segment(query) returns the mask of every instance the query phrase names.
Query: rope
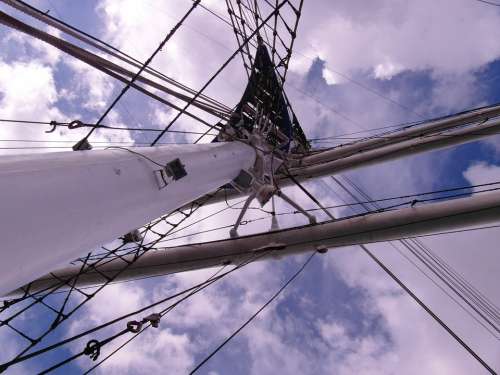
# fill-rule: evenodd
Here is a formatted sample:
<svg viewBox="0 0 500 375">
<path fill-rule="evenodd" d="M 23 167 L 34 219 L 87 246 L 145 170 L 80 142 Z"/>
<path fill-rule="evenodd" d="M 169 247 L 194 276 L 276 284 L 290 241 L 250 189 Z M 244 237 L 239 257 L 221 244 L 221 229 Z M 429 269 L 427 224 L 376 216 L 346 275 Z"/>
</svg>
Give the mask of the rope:
<svg viewBox="0 0 500 375">
<path fill-rule="evenodd" d="M 109 113 L 123 96 L 130 88 L 133 83 L 134 83 L 144 70 L 151 62 L 154 58 L 157 55 L 176 32 L 197 6 L 201 0 L 196 0 L 193 4 L 181 19 L 174 27 L 166 36 L 162 41 L 157 48 L 146 61 L 139 70 L 130 81 L 122 90 L 112 103 L 109 105 L 107 109 L 103 114 L 98 120 L 95 127 L 91 129 L 84 139 L 88 139 L 89 137 L 106 117 Z"/>
<path fill-rule="evenodd" d="M 491 374 L 496 375 L 496 372 L 470 347 L 447 325 L 426 305 L 391 271 L 370 251 L 364 245 L 360 245 L 361 249 L 381 268 L 419 305 L 444 329 L 472 356 Z"/>
<path fill-rule="evenodd" d="M 169 123 L 159 135 L 154 140 L 151 145 L 155 145 L 161 138 L 189 107 L 198 96 L 202 94 L 205 90 L 218 76 L 229 64 L 234 58 L 242 49 L 242 48 L 250 39 L 256 35 L 256 34 L 276 12 L 278 12 L 281 7 L 287 3 L 287 0 L 283 0 L 279 5 L 256 29 L 244 42 L 243 45 L 238 48 L 222 65 L 211 77 L 193 97 L 184 107 Z M 211 129 L 211 127 L 208 128 Z"/>
<path fill-rule="evenodd" d="M 111 320 L 93 328 L 80 333 L 65 339 L 39 350 L 31 352 L 23 356 L 18 357 L 10 361 L 0 365 L 0 373 L 15 364 L 22 362 L 53 350 L 90 334 L 94 333 L 114 324 L 126 319 L 185 294 L 196 290 L 196 293 L 232 273 L 260 258 L 268 254 L 270 251 L 259 253 L 251 252 L 251 256 L 232 269 L 207 281 L 204 281 L 182 291 L 181 291 L 136 310 Z M 86 354 L 87 350 L 83 349 L 82 351 L 57 363 L 41 373 L 46 373 L 58 368 Z M 100 348 L 119 337 L 129 332 L 136 330 L 137 326 L 131 329 L 129 324 L 128 327 L 100 342 Z M 164 309 L 172 308 L 189 297 L 185 297 Z"/>
<path fill-rule="evenodd" d="M 297 270 L 277 292 L 263 305 L 246 321 L 228 337 L 216 348 L 197 365 L 190 373 L 190 375 L 194 374 L 196 372 L 207 362 L 239 333 L 258 316 L 261 312 L 283 292 L 300 274 L 306 267 L 310 262 L 316 253 L 315 250 L 306 260 L 304 264 Z"/>
</svg>

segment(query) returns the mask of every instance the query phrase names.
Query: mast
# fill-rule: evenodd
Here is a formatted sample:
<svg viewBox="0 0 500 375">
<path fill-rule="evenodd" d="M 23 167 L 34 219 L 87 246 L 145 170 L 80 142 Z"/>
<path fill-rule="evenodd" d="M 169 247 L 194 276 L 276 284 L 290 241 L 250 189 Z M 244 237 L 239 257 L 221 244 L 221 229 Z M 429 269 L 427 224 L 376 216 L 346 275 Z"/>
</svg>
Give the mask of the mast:
<svg viewBox="0 0 500 375">
<path fill-rule="evenodd" d="M 171 147 L 126 148 L 114 147 L 110 150 L 12 157 L 0 161 L 0 184 L 8 223 L 1 229 L 8 261 L 0 265 L 3 281 L 0 292 L 15 299 L 4 301 L 3 310 L 31 299 L 48 307 L 57 315 L 48 328 L 35 339 L 18 332 L 30 341 L 29 347 L 11 361 L 0 366 L 0 372 L 15 364 L 43 353 L 45 348 L 25 354 L 101 289 L 114 282 L 217 266 L 235 265 L 233 272 L 251 256 L 259 255 L 259 259 L 284 256 L 310 251 L 325 253 L 330 248 L 398 239 L 496 221 L 500 212 L 500 191 L 444 202 L 424 205 L 406 202 L 411 207 L 336 219 L 299 182 L 407 156 L 470 142 L 498 132 L 500 106 L 483 108 L 440 119 L 325 150 L 312 150 L 283 89 L 303 2 L 277 1 L 265 19 L 260 14 L 257 3 L 247 8 L 255 18 L 253 28 L 245 19 L 241 1 L 237 1 L 238 12 L 227 2 L 230 19 L 239 47 L 222 65 L 200 90 L 193 90 L 147 66 L 198 4 L 197 0 L 144 64 L 112 47 L 17 0 L 0 0 L 104 53 L 105 57 L 0 12 L 0 22 L 47 43 L 126 84 L 124 88 L 84 138 L 74 146 L 75 150 L 89 149 L 88 138 L 130 87 L 178 111 L 150 145 L 154 146 L 182 114 L 208 127 L 195 144 L 214 129 L 219 131 L 214 144 Z M 231 239 L 166 248 L 158 246 L 190 215 L 178 210 L 188 205 L 199 207 L 222 188 L 225 198 L 243 194 L 248 197 L 230 233 Z M 240 237 L 236 231 L 254 198 L 262 205 L 275 198 L 281 198 L 309 219 L 310 225 Z M 242 56 L 249 80 L 241 101 L 232 109 L 202 93 L 239 52 Z M 294 183 L 333 219 L 318 224 L 315 217 L 280 190 Z M 159 325 L 160 314 L 154 313 L 139 322 L 133 320 L 122 333 L 140 333 L 143 322 Z M 90 353 L 96 360 L 101 346 L 117 338 L 119 334 L 101 342 L 91 339 L 81 355 Z M 91 254 L 87 252 L 117 237 L 123 243 L 106 253 Z M 51 308 L 43 299 L 60 291 L 68 291 L 59 309 Z M 84 296 L 84 301 L 68 312 L 69 295 L 76 290 Z M 208 122 L 189 110 L 190 105 L 216 117 L 218 124 Z M 276 40 L 278 22 L 283 22 L 288 38 Z M 80 265 L 54 269 L 85 253 Z M 274 17 L 273 41 L 265 33 Z M 166 220 L 176 211 L 182 218 L 178 223 Z M 48 369 L 53 370 L 78 357 L 73 356 Z M 90 295 L 77 288 L 98 286 Z M 280 8 L 288 9 L 288 23 L 280 12 Z M 157 95 L 157 91 L 171 96 L 170 100 Z M 144 225 L 143 238 L 136 229 Z M 22 237 L 23 232 L 30 232 L 30 238 Z M 53 271 L 32 282 L 48 270 Z M 116 59 L 129 66 L 125 69 Z M 216 274 L 206 282 L 215 281 Z M 0 323 L 9 325 L 9 319 Z"/>
<path fill-rule="evenodd" d="M 184 206 L 234 180 L 242 170 L 251 170 L 263 164 L 263 156 L 246 143 L 236 141 L 224 143 L 100 150 L 3 157 L 0 161 L 0 191 L 5 200 L 3 211 L 13 217 L 0 229 L 5 242 L 7 262 L 3 262 L 0 269 L 5 278 L 0 291 L 0 295 L 7 293 L 65 264 L 93 248 L 142 226 L 154 219 Z M 355 142 L 342 148 L 342 155 L 335 155 L 336 149 L 319 152 L 310 159 L 306 157 L 303 165 L 292 160 L 289 172 L 300 179 L 317 178 L 432 150 L 440 149 L 474 141 L 499 131 L 500 119 L 488 117 L 498 114 L 500 108 L 496 106 L 472 112 L 468 115 L 460 114 L 441 121 L 431 121 L 421 125 L 425 132 L 418 132 L 419 126 L 394 132 L 387 138 Z M 178 158 L 185 167 L 187 175 L 162 189 L 155 176 L 161 167 Z M 27 265 L 25 259 L 30 258 L 42 248 L 51 250 L 47 256 L 36 258 Z M 285 174 L 278 174 L 279 186 L 283 187 L 292 183 Z M 28 230 L 32 235 L 27 239 L 19 235 L 18 230 Z M 475 214 L 469 213 L 467 221 L 453 225 L 467 225 Z M 133 272 L 123 274 L 119 278 L 137 277 Z M 269 242 L 275 241 L 265 233 L 262 238 Z M 47 220 L 58 225 L 41 226 Z M 404 234 L 410 236 L 420 233 L 411 231 Z M 496 221 L 497 217 L 488 215 L 488 220 Z M 443 131 L 443 123 L 448 124 L 448 131 Z M 212 202 L 222 199 L 220 193 Z M 25 217 L 33 218 L 26 225 Z M 190 253 L 181 256 L 187 261 Z M 154 268 L 154 262 L 148 262 L 149 267 Z M 301 235 L 310 236 L 305 229 Z M 193 268 L 204 268 L 203 263 Z M 485 218 L 478 214 L 478 221 Z"/>
<path fill-rule="evenodd" d="M 350 145 L 335 148 L 331 150 L 318 153 L 314 155 L 305 157 L 301 160 L 301 164 L 306 165 L 311 165 L 319 162 L 330 161 L 342 157 L 350 156 L 356 153 L 365 151 L 397 143 L 398 144 L 404 141 L 409 140 L 427 137 L 434 135 L 438 132 L 442 132 L 466 125 L 486 123 L 490 119 L 500 116 L 500 105 L 493 105 L 453 115 L 440 119 L 428 121 L 420 124 L 406 127 L 398 131 L 390 132 L 381 136 L 368 137 L 367 140 L 356 142 Z"/>
<path fill-rule="evenodd" d="M 231 181 L 239 174 L 240 170 L 249 168 L 254 163 L 255 153 L 251 147 L 239 142 L 196 145 L 180 145 L 133 148 L 115 148 L 100 150 L 7 156 L 0 157 L 0 194 L 3 220 L 0 229 L 0 236 L 3 240 L 2 251 L 0 295 L 43 275 L 47 272 L 63 265 L 102 244 L 116 239 L 158 217 L 170 212 Z"/>
</svg>

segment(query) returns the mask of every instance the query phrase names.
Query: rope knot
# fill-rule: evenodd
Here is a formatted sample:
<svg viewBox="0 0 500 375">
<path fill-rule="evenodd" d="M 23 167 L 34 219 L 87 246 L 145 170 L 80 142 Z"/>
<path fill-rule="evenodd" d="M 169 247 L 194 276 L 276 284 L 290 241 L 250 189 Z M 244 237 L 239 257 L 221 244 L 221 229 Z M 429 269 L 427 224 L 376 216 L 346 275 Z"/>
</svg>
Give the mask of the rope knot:
<svg viewBox="0 0 500 375">
<path fill-rule="evenodd" d="M 79 128 L 80 127 L 84 127 L 85 125 L 82 121 L 78 120 L 73 120 L 75 121 L 71 121 L 68 125 L 68 128 L 71 129 Z"/>
<path fill-rule="evenodd" d="M 101 346 L 100 342 L 97 340 L 90 340 L 87 344 L 84 350 L 84 354 L 88 356 L 94 361 L 96 361 L 100 354 L 100 350 Z"/>
</svg>

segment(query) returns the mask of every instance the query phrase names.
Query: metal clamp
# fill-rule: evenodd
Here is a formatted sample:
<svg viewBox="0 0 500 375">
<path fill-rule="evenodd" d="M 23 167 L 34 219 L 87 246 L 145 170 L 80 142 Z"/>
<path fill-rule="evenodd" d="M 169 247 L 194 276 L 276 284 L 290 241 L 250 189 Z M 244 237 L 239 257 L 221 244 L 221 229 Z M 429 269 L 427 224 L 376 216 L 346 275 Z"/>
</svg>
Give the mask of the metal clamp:
<svg viewBox="0 0 500 375">
<path fill-rule="evenodd" d="M 134 321 L 131 321 L 127 322 L 127 328 L 130 332 L 135 333 L 137 333 L 141 331 L 143 323 L 142 322 Z"/>
<path fill-rule="evenodd" d="M 150 322 L 152 327 L 154 328 L 158 328 L 160 323 L 161 315 L 158 313 L 152 313 L 143 319 L 144 322 Z"/>
</svg>

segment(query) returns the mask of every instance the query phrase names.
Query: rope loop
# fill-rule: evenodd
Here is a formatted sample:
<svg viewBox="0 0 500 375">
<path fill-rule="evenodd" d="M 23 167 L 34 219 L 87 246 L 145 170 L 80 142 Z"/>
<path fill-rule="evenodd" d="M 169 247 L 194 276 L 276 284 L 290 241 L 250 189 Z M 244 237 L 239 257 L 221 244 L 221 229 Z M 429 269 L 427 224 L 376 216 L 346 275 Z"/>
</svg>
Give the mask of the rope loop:
<svg viewBox="0 0 500 375">
<path fill-rule="evenodd" d="M 95 340 L 90 340 L 87 344 L 84 350 L 84 354 L 88 356 L 94 361 L 96 361 L 100 354 L 100 351 L 101 345 L 99 341 L 94 339 Z"/>
<path fill-rule="evenodd" d="M 59 125 L 59 123 L 53 120 L 48 124 L 52 127 L 52 128 L 48 130 L 45 131 L 45 133 L 51 133 L 55 131 L 57 126 Z"/>
<path fill-rule="evenodd" d="M 127 328 L 130 332 L 135 333 L 137 333 L 141 331 L 143 323 L 142 322 L 134 321 L 131 321 L 127 322 Z"/>
<path fill-rule="evenodd" d="M 73 129 L 87 126 L 81 121 L 79 120 L 73 120 L 75 121 L 71 121 L 68 125 L 68 129 Z"/>
</svg>

